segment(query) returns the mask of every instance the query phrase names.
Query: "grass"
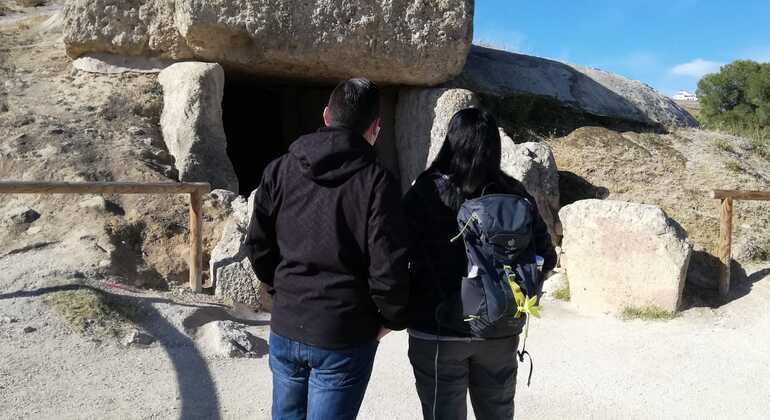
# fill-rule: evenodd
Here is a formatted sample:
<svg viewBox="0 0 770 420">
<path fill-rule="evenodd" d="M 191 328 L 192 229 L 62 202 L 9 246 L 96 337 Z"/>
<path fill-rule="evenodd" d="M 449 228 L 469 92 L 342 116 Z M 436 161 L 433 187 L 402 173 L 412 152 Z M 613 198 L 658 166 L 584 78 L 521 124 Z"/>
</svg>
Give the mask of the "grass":
<svg viewBox="0 0 770 420">
<path fill-rule="evenodd" d="M 748 139 L 752 147 L 752 152 L 758 156 L 770 161 L 770 127 L 756 125 L 747 127 L 722 123 L 716 123 L 712 124 L 701 121 L 702 126 L 707 129 L 745 138 Z M 722 142 L 727 143 L 725 140 L 720 140 L 716 143 Z"/>
<path fill-rule="evenodd" d="M 553 296 L 555 299 L 569 302 L 571 300 L 571 296 L 569 286 L 570 285 L 566 284 L 565 285 L 554 291 Z"/>
<path fill-rule="evenodd" d="M 678 316 L 675 312 L 668 311 L 656 306 L 651 305 L 649 306 L 635 307 L 631 306 L 624 308 L 621 314 L 621 318 L 624 320 L 633 320 L 637 319 L 651 321 L 665 321 L 672 320 Z"/>
<path fill-rule="evenodd" d="M 124 334 L 141 316 L 139 309 L 125 301 L 95 289 L 85 288 L 77 290 L 57 292 L 46 296 L 43 302 L 52 308 L 62 317 L 72 330 L 83 335 L 91 335 L 99 337 L 118 337 Z"/>
<path fill-rule="evenodd" d="M 725 168 L 730 171 L 739 174 L 744 172 L 744 169 L 738 162 L 734 161 L 727 161 L 729 162 L 725 163 Z"/>
<path fill-rule="evenodd" d="M 734 153 L 734 150 L 730 142 L 725 139 L 718 139 L 713 142 L 713 143 L 717 148 L 723 151 L 731 153 Z"/>
</svg>

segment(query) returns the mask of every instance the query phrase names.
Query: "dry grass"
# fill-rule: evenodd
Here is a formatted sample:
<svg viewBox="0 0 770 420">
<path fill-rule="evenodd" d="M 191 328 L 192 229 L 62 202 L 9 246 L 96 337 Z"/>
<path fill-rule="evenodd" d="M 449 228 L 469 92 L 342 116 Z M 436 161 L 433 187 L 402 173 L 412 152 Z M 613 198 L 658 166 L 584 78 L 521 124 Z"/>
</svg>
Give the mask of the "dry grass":
<svg viewBox="0 0 770 420">
<path fill-rule="evenodd" d="M 565 285 L 555 290 L 553 294 L 554 299 L 560 300 L 568 302 L 571 300 L 571 295 L 570 291 L 569 286 L 570 285 L 566 284 Z"/>
<path fill-rule="evenodd" d="M 677 317 L 676 312 L 667 311 L 659 307 L 650 305 L 650 306 L 635 307 L 631 306 L 624 308 L 621 314 L 621 318 L 624 320 L 634 320 L 636 319 L 650 321 L 666 321 L 671 320 Z"/>
<path fill-rule="evenodd" d="M 72 330 L 83 335 L 90 335 L 100 337 L 118 337 L 124 334 L 143 315 L 138 307 L 96 289 L 84 288 L 83 289 L 58 292 L 47 295 L 42 301 L 55 310 L 66 322 Z"/>
</svg>

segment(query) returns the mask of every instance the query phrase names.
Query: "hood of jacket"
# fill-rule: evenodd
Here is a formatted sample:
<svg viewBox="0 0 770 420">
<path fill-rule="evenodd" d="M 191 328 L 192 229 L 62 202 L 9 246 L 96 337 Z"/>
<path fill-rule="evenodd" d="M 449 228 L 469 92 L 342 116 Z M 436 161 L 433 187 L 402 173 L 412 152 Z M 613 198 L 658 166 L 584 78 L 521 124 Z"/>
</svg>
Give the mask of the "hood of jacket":
<svg viewBox="0 0 770 420">
<path fill-rule="evenodd" d="M 314 133 L 303 136 L 296 140 L 289 148 L 289 153 L 299 161 L 302 173 L 306 177 L 315 181 L 326 182 L 336 182 L 346 180 L 375 160 L 374 148 L 359 134 L 346 128 L 338 127 L 324 127 Z"/>
</svg>

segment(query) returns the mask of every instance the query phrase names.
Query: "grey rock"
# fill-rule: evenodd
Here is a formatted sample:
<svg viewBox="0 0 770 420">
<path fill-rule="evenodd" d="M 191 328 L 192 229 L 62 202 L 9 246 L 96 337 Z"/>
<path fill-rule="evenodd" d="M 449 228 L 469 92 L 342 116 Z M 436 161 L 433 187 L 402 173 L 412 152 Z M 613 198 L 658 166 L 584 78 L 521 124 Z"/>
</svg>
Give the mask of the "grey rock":
<svg viewBox="0 0 770 420">
<path fill-rule="evenodd" d="M 79 208 L 86 209 L 94 210 L 100 212 L 106 212 L 108 205 L 106 200 L 101 196 L 94 196 L 85 199 L 78 204 Z"/>
<path fill-rule="evenodd" d="M 26 7 L 34 7 L 43 6 L 47 3 L 46 2 L 45 0 L 16 0 L 16 2 L 19 6 Z"/>
<path fill-rule="evenodd" d="M 38 212 L 33 209 L 25 207 L 21 207 L 11 211 L 9 219 L 13 224 L 29 224 L 33 223 L 38 220 L 41 216 Z"/>
<path fill-rule="evenodd" d="M 91 73 L 106 74 L 139 73 L 145 74 L 152 73 L 158 73 L 173 63 L 173 61 L 149 57 L 124 56 L 120 55 L 105 53 L 93 53 L 84 55 L 74 60 L 72 64 L 74 68 L 80 71 Z"/>
<path fill-rule="evenodd" d="M 196 181 L 209 182 L 214 189 L 221 188 L 238 192 L 238 180 L 226 151 L 227 144 L 222 119 L 222 110 L 221 106 L 224 87 L 224 70 L 217 64 L 190 62 L 174 64 L 160 73 L 158 80 L 164 89 L 164 104 L 161 119 L 163 137 L 169 151 L 174 157 L 180 181 Z"/>
<path fill-rule="evenodd" d="M 23 332 L 26 333 L 31 333 L 36 331 L 38 330 L 34 327 L 30 326 L 26 326 L 23 328 Z"/>
<path fill-rule="evenodd" d="M 461 72 L 472 40 L 473 0 L 410 1 L 406 0 L 364 0 L 353 2 L 318 0 L 299 2 L 284 0 L 214 0 L 205 2 L 189 0 L 162 1 L 146 0 L 74 0 L 67 3 L 65 14 L 65 43 L 70 56 L 79 57 L 87 53 L 107 53 L 178 60 L 195 60 L 215 62 L 263 77 L 321 80 L 337 80 L 358 76 L 392 84 L 433 85 L 450 79 Z"/>
<path fill-rule="evenodd" d="M 444 142 L 449 122 L 456 112 L 466 108 L 479 106 L 479 98 L 471 91 L 459 89 L 438 89 L 404 88 L 399 91 L 399 99 L 396 110 L 396 146 L 398 154 L 402 191 L 406 191 L 413 182 L 433 161 Z"/>
<path fill-rule="evenodd" d="M 659 208 L 655 206 L 608 200 L 582 200 L 563 208 L 559 213 L 564 229 L 562 264 L 568 275 L 572 303 L 583 313 L 620 313 L 626 307 L 654 306 L 667 311 L 678 311 L 692 250 L 692 246 L 685 231 Z"/>
<path fill-rule="evenodd" d="M 251 217 L 250 211 L 253 207 L 254 192 L 247 203 L 240 196 L 231 202 L 232 213 L 223 230 L 222 236 L 212 252 L 210 262 L 211 281 L 215 289 L 215 295 L 233 303 L 245 304 L 256 309 L 262 309 L 262 304 L 264 291 L 261 284 L 254 271 L 250 261 L 251 251 L 246 245 L 246 237 Z"/>
<path fill-rule="evenodd" d="M 473 46 L 468 57 L 464 70 L 457 78 L 447 83 L 445 87 L 470 89 L 475 92 L 501 98 L 522 95 L 534 96 L 552 99 L 558 103 L 593 115 L 653 125 L 688 127 L 697 127 L 698 123 L 693 117 L 671 99 L 657 92 L 649 86 L 602 70 L 558 62 L 548 59 L 481 47 Z"/>
<path fill-rule="evenodd" d="M 213 321 L 202 326 L 198 332 L 196 341 L 205 355 L 211 357 L 234 358 L 245 357 L 253 357 L 257 356 L 257 338 L 245 330 L 246 326 L 232 321 Z"/>
<path fill-rule="evenodd" d="M 0 318 L 0 325 L 5 324 L 9 324 L 18 322 L 18 319 L 14 317 L 7 316 L 3 316 L 1 317 Z"/>
<path fill-rule="evenodd" d="M 501 165 L 504 172 L 522 183 L 529 194 L 535 199 L 540 215 L 548 227 L 551 238 L 555 244 L 559 244 L 562 234 L 562 229 L 558 214 L 560 207 L 559 176 L 554 156 L 548 144 L 532 142 L 517 144 L 501 130 L 502 150 L 502 156 Z"/>
<path fill-rule="evenodd" d="M 143 129 L 140 127 L 129 127 L 127 131 L 128 131 L 128 133 L 134 136 L 142 136 L 146 134 L 144 129 Z"/>
<path fill-rule="evenodd" d="M 133 329 L 124 337 L 121 342 L 124 346 L 128 347 L 130 346 L 143 347 L 152 345 L 156 341 L 153 336 L 137 329 Z"/>
</svg>

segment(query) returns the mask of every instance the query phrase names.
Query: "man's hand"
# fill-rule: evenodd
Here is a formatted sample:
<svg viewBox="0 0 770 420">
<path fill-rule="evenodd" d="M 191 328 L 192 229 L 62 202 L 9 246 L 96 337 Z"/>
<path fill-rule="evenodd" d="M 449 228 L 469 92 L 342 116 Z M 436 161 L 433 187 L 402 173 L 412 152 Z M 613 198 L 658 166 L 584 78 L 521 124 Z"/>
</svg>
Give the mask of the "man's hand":
<svg viewBox="0 0 770 420">
<path fill-rule="evenodd" d="M 378 342 L 382 340 L 385 336 L 392 332 L 393 331 L 384 327 L 381 327 L 379 332 L 377 336 L 377 340 Z"/>
</svg>

